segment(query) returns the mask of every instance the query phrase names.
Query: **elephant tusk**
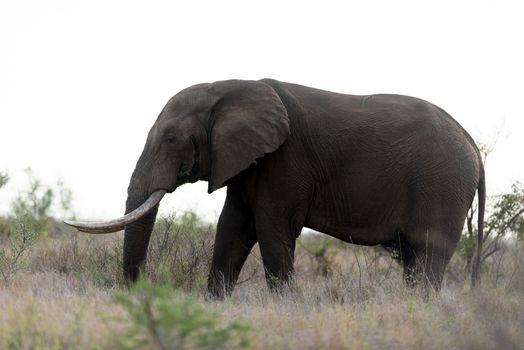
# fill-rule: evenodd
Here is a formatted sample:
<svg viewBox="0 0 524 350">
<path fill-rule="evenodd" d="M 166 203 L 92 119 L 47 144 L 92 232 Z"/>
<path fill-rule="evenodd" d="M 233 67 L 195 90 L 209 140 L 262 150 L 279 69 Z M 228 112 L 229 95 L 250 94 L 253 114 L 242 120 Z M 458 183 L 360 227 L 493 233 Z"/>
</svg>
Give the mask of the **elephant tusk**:
<svg viewBox="0 0 524 350">
<path fill-rule="evenodd" d="M 64 220 L 65 224 L 72 226 L 83 232 L 99 234 L 116 232 L 122 230 L 126 226 L 136 221 L 145 215 L 158 204 L 166 193 L 166 190 L 157 190 L 151 194 L 147 200 L 139 207 L 131 212 L 120 218 L 104 222 L 88 222 L 78 221 Z"/>
</svg>

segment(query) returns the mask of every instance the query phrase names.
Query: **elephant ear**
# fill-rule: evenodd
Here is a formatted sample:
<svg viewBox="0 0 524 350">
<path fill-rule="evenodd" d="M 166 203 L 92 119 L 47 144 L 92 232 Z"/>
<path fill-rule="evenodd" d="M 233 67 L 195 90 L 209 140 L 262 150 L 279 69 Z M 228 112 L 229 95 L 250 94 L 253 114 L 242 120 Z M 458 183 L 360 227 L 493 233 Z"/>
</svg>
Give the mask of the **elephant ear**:
<svg viewBox="0 0 524 350">
<path fill-rule="evenodd" d="M 289 121 L 286 109 L 275 90 L 263 82 L 234 80 L 214 83 L 209 87 L 214 96 L 218 96 L 218 101 L 215 105 L 210 118 L 211 130 L 211 172 L 208 184 L 208 192 L 210 193 L 224 186 L 226 181 L 247 168 L 259 158 L 274 151 L 285 142 L 290 133 Z"/>
</svg>

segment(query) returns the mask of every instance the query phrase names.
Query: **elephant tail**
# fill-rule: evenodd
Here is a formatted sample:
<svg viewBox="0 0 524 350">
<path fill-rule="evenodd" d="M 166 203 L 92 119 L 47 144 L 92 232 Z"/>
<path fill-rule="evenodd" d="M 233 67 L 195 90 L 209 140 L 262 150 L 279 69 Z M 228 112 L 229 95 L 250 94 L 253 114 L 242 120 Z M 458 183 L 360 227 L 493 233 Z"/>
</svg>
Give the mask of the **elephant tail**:
<svg viewBox="0 0 524 350">
<path fill-rule="evenodd" d="M 486 196 L 485 175 L 484 168 L 481 161 L 479 182 L 478 189 L 478 207 L 477 248 L 476 258 L 474 264 L 472 274 L 472 278 L 471 282 L 473 287 L 480 283 L 480 264 L 481 266 L 483 247 L 482 249 L 484 238 L 484 219 Z"/>
</svg>

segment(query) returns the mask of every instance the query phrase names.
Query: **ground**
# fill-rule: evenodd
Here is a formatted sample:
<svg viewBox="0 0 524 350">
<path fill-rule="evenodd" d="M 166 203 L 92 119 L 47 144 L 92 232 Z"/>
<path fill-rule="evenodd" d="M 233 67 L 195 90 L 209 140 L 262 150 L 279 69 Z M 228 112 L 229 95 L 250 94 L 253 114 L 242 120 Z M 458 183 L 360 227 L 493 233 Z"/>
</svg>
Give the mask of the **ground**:
<svg viewBox="0 0 524 350">
<path fill-rule="evenodd" d="M 147 280 L 154 285 L 176 286 L 179 291 L 168 298 L 180 298 L 190 294 L 195 305 L 216 316 L 222 325 L 234 320 L 249 328 L 244 334 L 249 343 L 239 344 L 234 335 L 225 343 L 224 348 L 244 346 L 249 349 L 483 349 L 516 349 L 524 347 L 524 247 L 520 244 L 508 245 L 485 266 L 481 288 L 472 290 L 460 256 L 456 255 L 449 266 L 441 293 L 428 296 L 404 286 L 400 267 L 382 249 L 359 247 L 328 239 L 324 236 L 306 236 L 297 247 L 295 286 L 278 295 L 268 291 L 265 285 L 260 257 L 255 248 L 243 270 L 239 284 L 230 298 L 220 302 L 206 300 L 204 291 L 214 228 L 187 232 L 179 227 L 157 225 L 149 252 Z M 118 347 L 159 349 L 163 347 L 143 326 L 143 336 L 132 338 L 128 332 L 136 332 L 136 320 L 116 296 L 131 293 L 122 281 L 120 269 L 121 234 L 94 237 L 65 230 L 61 233 L 38 239 L 27 256 L 26 264 L 0 283 L 0 349 L 102 349 Z M 182 348 L 199 347 L 191 339 Z M 176 323 L 168 326 L 176 331 Z"/>
</svg>

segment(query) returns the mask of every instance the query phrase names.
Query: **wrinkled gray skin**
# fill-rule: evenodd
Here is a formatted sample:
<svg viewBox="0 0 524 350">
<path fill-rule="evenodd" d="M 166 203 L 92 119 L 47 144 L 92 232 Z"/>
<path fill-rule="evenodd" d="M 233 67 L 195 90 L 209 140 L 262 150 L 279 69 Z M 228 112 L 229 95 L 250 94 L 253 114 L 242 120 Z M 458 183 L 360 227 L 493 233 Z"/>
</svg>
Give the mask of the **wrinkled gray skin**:
<svg viewBox="0 0 524 350">
<path fill-rule="evenodd" d="M 422 282 L 439 290 L 445 268 L 457 245 L 467 212 L 478 188 L 480 197 L 480 212 L 484 212 L 484 171 L 477 147 L 465 130 L 443 110 L 423 100 L 397 95 L 351 96 L 265 79 L 260 81 L 231 80 L 193 86 L 178 93 L 167 103 L 150 131 L 142 154 L 130 181 L 126 212 L 130 212 L 144 202 L 154 190 L 163 189 L 171 192 L 184 183 L 208 180 L 208 193 L 227 185 L 227 196 L 218 224 L 208 287 L 209 293 L 219 298 L 231 293 L 248 253 L 258 241 L 270 289 L 277 288 L 292 276 L 295 242 L 304 226 L 349 242 L 362 245 L 383 245 L 398 252 L 404 266 L 406 281 L 411 285 Z M 134 281 L 144 261 L 156 213 L 157 207 L 144 217 L 125 228 L 124 259 L 125 277 Z"/>
</svg>

